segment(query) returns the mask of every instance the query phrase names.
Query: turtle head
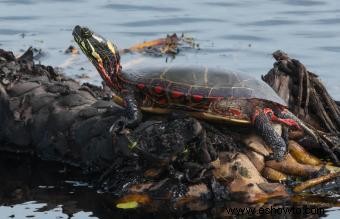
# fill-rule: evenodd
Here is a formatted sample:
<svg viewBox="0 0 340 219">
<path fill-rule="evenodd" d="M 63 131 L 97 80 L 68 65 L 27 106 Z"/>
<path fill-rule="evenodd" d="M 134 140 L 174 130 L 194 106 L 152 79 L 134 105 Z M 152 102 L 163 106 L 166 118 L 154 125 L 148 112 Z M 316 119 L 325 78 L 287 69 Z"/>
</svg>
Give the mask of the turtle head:
<svg viewBox="0 0 340 219">
<path fill-rule="evenodd" d="M 119 88 L 116 78 L 117 74 L 121 71 L 120 58 L 118 50 L 116 46 L 98 34 L 92 31 L 86 27 L 82 27 L 78 25 L 74 27 L 73 32 L 72 33 L 76 42 L 83 52 L 93 64 L 96 68 L 101 76 L 108 86 L 115 90 Z"/>
</svg>

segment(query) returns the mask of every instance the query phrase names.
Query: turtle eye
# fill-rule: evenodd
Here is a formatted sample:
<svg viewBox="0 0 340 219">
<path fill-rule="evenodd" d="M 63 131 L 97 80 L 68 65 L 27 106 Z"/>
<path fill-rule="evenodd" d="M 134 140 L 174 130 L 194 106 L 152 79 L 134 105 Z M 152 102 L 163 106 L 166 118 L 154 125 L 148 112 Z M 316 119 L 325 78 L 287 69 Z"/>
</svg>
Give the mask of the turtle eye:
<svg viewBox="0 0 340 219">
<path fill-rule="evenodd" d="M 83 28 L 82 29 L 81 34 L 82 38 L 83 38 L 87 39 L 91 37 L 93 33 L 87 28 L 85 27 Z"/>
</svg>

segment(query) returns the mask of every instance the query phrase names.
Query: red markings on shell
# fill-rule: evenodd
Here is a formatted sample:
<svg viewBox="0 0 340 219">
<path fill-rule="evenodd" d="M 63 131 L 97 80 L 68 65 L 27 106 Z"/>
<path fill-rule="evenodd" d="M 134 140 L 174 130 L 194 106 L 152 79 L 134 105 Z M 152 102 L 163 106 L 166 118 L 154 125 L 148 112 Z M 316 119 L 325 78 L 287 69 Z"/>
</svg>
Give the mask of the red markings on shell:
<svg viewBox="0 0 340 219">
<path fill-rule="evenodd" d="M 154 92 L 158 94 L 160 94 L 164 92 L 164 88 L 162 86 L 158 85 L 154 87 Z"/>
<path fill-rule="evenodd" d="M 201 102 L 203 100 L 203 96 L 201 95 L 192 95 L 193 100 L 196 102 Z"/>
<path fill-rule="evenodd" d="M 179 98 L 185 95 L 184 94 L 183 92 L 174 90 L 174 91 L 171 92 L 172 99 L 173 98 Z"/>
</svg>

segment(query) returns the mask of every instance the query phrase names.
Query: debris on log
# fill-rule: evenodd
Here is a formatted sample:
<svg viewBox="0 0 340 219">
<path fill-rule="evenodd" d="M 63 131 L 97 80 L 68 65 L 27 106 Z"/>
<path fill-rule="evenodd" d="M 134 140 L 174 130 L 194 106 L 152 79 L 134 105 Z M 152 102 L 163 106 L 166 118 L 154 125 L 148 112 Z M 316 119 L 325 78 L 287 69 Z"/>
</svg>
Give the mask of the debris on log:
<svg viewBox="0 0 340 219">
<path fill-rule="evenodd" d="M 173 57 L 177 55 L 180 51 L 187 48 L 194 49 L 199 49 L 199 46 L 192 37 L 186 36 L 183 33 L 180 37 L 176 33 L 172 33 L 174 34 L 168 35 L 166 37 L 148 41 L 131 46 L 130 48 L 121 50 L 120 53 L 121 54 L 132 52 L 136 52 L 148 55 L 155 56 L 160 56 L 167 55 Z"/>
</svg>

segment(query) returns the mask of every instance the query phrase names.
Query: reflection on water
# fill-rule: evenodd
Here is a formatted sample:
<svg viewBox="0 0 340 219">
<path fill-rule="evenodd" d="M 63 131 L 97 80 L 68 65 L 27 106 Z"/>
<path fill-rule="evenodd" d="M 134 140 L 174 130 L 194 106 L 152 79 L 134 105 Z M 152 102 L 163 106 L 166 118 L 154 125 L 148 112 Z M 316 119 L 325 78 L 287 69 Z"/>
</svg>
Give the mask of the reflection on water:
<svg viewBox="0 0 340 219">
<path fill-rule="evenodd" d="M 79 170 L 71 168 L 55 163 L 38 161 L 25 156 L 12 156 L 0 154 L 0 219 L 23 218 L 56 219 L 72 218 L 73 219 L 87 219 L 98 218 L 102 219 L 111 218 L 115 216 L 119 218 L 124 215 L 114 210 L 114 200 L 111 194 L 100 194 L 83 181 L 88 179 L 80 174 Z"/>
<path fill-rule="evenodd" d="M 92 219 L 97 218 L 101 219 L 124 218 L 173 218 L 167 210 L 167 206 L 161 207 L 162 212 L 158 214 L 150 212 L 150 209 L 138 210 L 131 210 L 123 211 L 115 208 L 115 200 L 112 194 L 98 192 L 85 181 L 89 180 L 77 170 L 57 163 L 38 161 L 30 157 L 4 154 L 0 154 L 0 219 L 23 218 L 56 219 Z M 309 197 L 305 196 L 300 202 L 305 204 L 296 206 L 292 206 L 289 202 L 282 200 L 277 200 L 273 203 L 280 201 L 279 205 L 272 206 L 276 209 L 282 208 L 282 204 L 287 209 L 304 209 L 302 208 L 314 209 L 315 213 L 312 218 L 318 218 L 317 212 L 322 213 L 318 216 L 326 216 L 329 218 L 337 218 L 340 212 L 340 208 L 336 207 L 328 209 L 325 212 L 321 207 L 337 205 L 336 198 L 326 197 L 322 198 L 314 196 Z M 221 203 L 208 209 L 202 208 L 202 212 L 196 212 L 184 214 L 182 218 L 204 218 L 219 217 L 224 215 L 228 215 L 228 211 L 235 209 L 250 208 L 259 211 L 259 207 L 271 209 L 271 204 L 263 205 L 253 205 L 231 202 L 226 203 Z M 300 218 L 313 215 L 304 215 L 303 213 L 294 215 L 288 213 L 284 216 L 292 218 Z M 284 215 L 273 212 L 277 218 Z M 242 213 L 251 217 L 254 213 Z M 318 205 L 308 205 L 305 203 L 313 203 Z"/>
<path fill-rule="evenodd" d="M 123 211 L 115 208 L 115 200 L 112 194 L 98 192 L 86 182 L 87 178 L 79 173 L 79 170 L 51 162 L 42 162 L 26 156 L 11 155 L 0 155 L 0 219 L 23 218 L 54 219 L 92 219 L 97 218 L 101 219 L 124 218 L 173 218 L 167 210 L 167 206 L 162 206 L 160 214 L 152 213 L 150 209 L 138 210 L 129 210 Z M 284 208 L 289 209 L 314 209 L 314 215 L 308 215 L 301 213 L 294 215 L 288 212 L 285 216 L 291 218 L 302 218 L 306 216 L 318 218 L 318 211 L 320 216 L 327 216 L 327 218 L 338 218 L 340 207 L 329 208 L 325 212 L 321 207 L 337 205 L 336 198 L 330 198 L 326 197 L 322 198 L 314 196 L 308 198 L 307 196 L 300 201 L 303 205 L 292 206 L 289 202 L 282 200 L 277 200 L 273 203 L 280 201 L 279 205 L 252 205 L 233 202 L 221 203 L 208 209 L 202 208 L 201 212 L 196 212 L 184 214 L 182 218 L 207 218 L 224 216 L 230 214 L 230 210 L 250 208 L 260 212 L 259 208 L 274 209 Z M 273 214 L 277 217 L 281 217 L 284 215 L 278 213 L 273 210 Z M 236 214 L 252 216 L 252 212 L 246 213 L 234 213 Z M 305 203 L 313 203 L 318 205 L 308 205 Z"/>
</svg>

